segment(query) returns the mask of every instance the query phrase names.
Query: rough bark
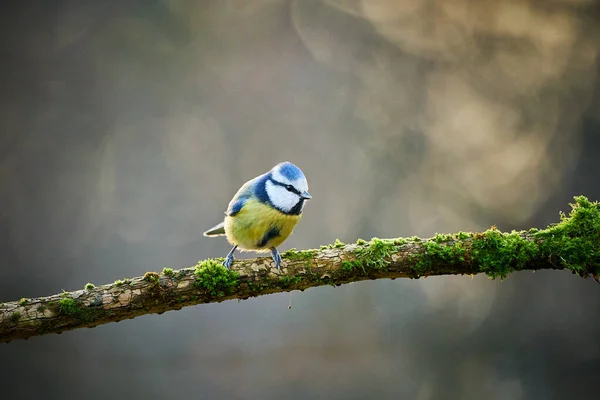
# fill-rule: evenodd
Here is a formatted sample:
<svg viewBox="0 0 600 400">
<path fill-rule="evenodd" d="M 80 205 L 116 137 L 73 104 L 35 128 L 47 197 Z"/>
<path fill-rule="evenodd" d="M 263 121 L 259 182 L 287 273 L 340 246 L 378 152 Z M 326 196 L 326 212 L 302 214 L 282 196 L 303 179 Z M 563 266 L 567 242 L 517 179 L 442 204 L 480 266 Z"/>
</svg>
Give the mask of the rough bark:
<svg viewBox="0 0 600 400">
<path fill-rule="evenodd" d="M 398 251 L 390 254 L 386 268 L 351 268 L 342 262 L 358 262 L 356 250 L 360 248 L 369 248 L 369 244 L 361 246 L 356 244 L 324 249 L 292 259 L 284 258 L 284 265 L 279 274 L 269 257 L 236 261 L 232 269 L 239 273 L 237 286 L 230 292 L 219 295 L 206 288 L 197 286 L 196 268 L 187 268 L 167 274 L 149 273 L 144 277 L 138 277 L 92 288 L 43 297 L 24 299 L 20 301 L 5 303 L 0 306 L 0 341 L 4 342 L 49 333 L 56 333 L 82 327 L 92 327 L 110 322 L 116 322 L 142 315 L 163 312 L 201 303 L 218 302 L 231 299 L 246 299 L 250 297 L 285 291 L 300 290 L 323 285 L 339 285 L 368 279 L 397 278 L 417 278 L 421 276 L 440 275 L 475 274 L 480 272 L 472 262 L 454 263 L 450 262 L 437 264 L 434 268 L 420 274 L 413 269 L 415 261 L 424 250 L 424 242 L 412 242 L 400 246 Z M 527 269 L 558 268 L 548 260 L 546 263 L 531 263 Z M 524 235 L 527 240 L 532 239 Z"/>
<path fill-rule="evenodd" d="M 85 327 L 89 328 L 110 322 L 116 322 L 146 314 L 161 313 L 191 305 L 237 299 L 327 285 L 338 285 L 370 279 L 419 278 L 429 276 L 485 273 L 493 278 L 503 278 L 516 270 L 567 269 L 582 277 L 597 276 L 600 272 L 600 205 L 580 196 L 568 218 L 563 215 L 560 222 L 543 230 L 503 233 L 494 228 L 482 233 L 459 233 L 452 235 L 438 235 L 429 239 L 373 239 L 368 242 L 360 240 L 355 244 L 335 243 L 317 250 L 299 251 L 291 250 L 283 254 L 284 264 L 278 273 L 270 257 L 235 261 L 232 270 L 225 270 L 220 264 L 220 260 L 205 260 L 194 267 L 174 271 L 166 269 L 160 273 L 148 272 L 145 276 L 127 279 L 96 287 L 88 285 L 82 290 L 0 304 L 0 343 Z"/>
</svg>

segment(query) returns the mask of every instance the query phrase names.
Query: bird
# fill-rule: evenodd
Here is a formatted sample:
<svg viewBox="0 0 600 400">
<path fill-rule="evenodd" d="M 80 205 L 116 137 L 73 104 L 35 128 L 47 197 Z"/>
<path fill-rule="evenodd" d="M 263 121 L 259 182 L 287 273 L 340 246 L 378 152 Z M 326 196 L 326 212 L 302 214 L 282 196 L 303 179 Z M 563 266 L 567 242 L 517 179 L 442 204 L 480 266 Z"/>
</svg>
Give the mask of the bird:
<svg viewBox="0 0 600 400">
<path fill-rule="evenodd" d="M 277 248 L 291 235 L 295 227 L 301 218 L 306 201 L 313 198 L 308 191 L 307 179 L 301 169 L 289 161 L 285 161 L 276 165 L 269 171 L 250 180 L 243 185 L 232 198 L 225 213 L 224 221 L 203 233 L 205 237 L 226 236 L 227 240 L 233 247 L 226 256 L 222 264 L 229 270 L 232 266 L 236 249 L 261 253 L 270 251 L 277 270 L 280 271 L 282 258 Z"/>
</svg>

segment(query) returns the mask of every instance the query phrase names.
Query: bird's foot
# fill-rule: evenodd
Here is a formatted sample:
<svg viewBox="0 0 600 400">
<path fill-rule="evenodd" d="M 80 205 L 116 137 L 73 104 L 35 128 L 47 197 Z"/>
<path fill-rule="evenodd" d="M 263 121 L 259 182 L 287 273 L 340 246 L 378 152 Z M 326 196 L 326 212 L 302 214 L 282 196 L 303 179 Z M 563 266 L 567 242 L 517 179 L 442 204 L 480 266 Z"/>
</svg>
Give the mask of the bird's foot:
<svg viewBox="0 0 600 400">
<path fill-rule="evenodd" d="M 224 266 L 228 269 L 230 269 L 234 261 L 234 257 L 233 254 L 228 254 L 222 264 Z"/>
<path fill-rule="evenodd" d="M 278 270 L 279 271 L 280 271 L 280 267 L 282 262 L 282 258 L 280 254 L 276 248 L 271 248 L 272 257 Z"/>
<path fill-rule="evenodd" d="M 234 246 L 225 258 L 225 259 L 222 264 L 222 265 L 228 269 L 230 269 L 234 261 L 234 257 L 233 254 L 237 247 L 238 246 Z"/>
</svg>

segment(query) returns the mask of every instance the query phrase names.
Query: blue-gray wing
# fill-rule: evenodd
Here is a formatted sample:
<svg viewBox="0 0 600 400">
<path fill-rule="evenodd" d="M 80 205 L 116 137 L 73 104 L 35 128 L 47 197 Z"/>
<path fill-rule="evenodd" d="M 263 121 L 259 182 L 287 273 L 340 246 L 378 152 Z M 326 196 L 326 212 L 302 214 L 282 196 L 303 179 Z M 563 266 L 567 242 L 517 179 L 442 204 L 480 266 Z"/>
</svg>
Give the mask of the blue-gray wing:
<svg viewBox="0 0 600 400">
<path fill-rule="evenodd" d="M 258 178 L 255 178 L 245 183 L 238 191 L 230 202 L 227 211 L 224 213 L 228 216 L 233 216 L 240 212 L 248 199 L 254 195 L 254 187 Z"/>
</svg>

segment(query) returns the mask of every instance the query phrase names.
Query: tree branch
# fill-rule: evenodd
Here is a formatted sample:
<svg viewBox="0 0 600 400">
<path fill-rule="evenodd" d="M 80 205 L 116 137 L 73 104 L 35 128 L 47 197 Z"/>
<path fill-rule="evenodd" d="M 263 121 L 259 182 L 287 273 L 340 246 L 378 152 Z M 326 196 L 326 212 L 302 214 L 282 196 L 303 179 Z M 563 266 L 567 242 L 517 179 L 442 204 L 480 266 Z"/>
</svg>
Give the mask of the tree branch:
<svg viewBox="0 0 600 400">
<path fill-rule="evenodd" d="M 600 271 L 600 208 L 598 202 L 592 203 L 582 196 L 578 196 L 569 216 L 561 215 L 561 221 L 543 230 L 532 229 L 528 231 L 504 233 L 493 227 L 482 233 L 458 233 L 450 235 L 438 235 L 428 239 L 411 238 L 359 240 L 354 244 L 335 243 L 317 250 L 297 251 L 293 249 L 283 253 L 284 265 L 279 273 L 268 257 L 236 261 L 231 271 L 220 266 L 221 259 L 211 259 L 200 262 L 194 267 L 176 271 L 166 268 L 161 273 L 149 272 L 142 276 L 96 287 L 89 284 L 82 290 L 0 304 L 0 343 L 85 327 L 89 328 L 146 314 L 161 313 L 200 303 L 219 302 L 326 285 L 339 285 L 368 279 L 397 278 L 416 278 L 429 276 L 485 273 L 492 278 L 504 278 L 516 270 L 567 269 L 583 277 L 597 276 Z"/>
</svg>

